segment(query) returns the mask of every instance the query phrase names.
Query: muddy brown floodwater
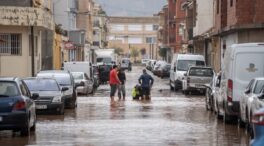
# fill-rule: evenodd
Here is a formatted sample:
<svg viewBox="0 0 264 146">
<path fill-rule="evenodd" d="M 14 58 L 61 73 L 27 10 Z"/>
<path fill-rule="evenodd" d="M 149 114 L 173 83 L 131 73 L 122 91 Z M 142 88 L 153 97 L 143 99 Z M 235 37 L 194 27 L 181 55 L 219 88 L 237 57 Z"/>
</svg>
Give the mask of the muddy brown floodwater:
<svg viewBox="0 0 264 146">
<path fill-rule="evenodd" d="M 37 119 L 37 127 L 36 132 L 31 134 L 30 137 L 20 137 L 19 134 L 8 131 L 0 131 L 0 146 L 44 145 L 55 146 L 129 146 L 133 145 L 138 146 L 248 146 L 250 140 L 248 135 L 244 129 L 239 129 L 237 125 L 232 125 L 224 124 L 222 120 L 218 120 L 214 114 L 205 110 L 204 96 L 199 95 L 185 96 L 179 92 L 174 92 L 169 90 L 169 79 L 162 79 L 155 77 L 155 82 L 152 91 L 152 100 L 149 102 L 133 101 L 131 98 L 131 89 L 135 85 L 143 67 L 134 67 L 132 72 L 126 72 L 128 80 L 126 84 L 128 97 L 126 101 L 121 101 L 110 107 L 109 96 L 109 87 L 105 85 L 99 87 L 95 94 L 88 97 L 78 97 L 78 106 L 76 110 L 67 110 L 64 116 L 52 115 L 39 115 Z"/>
</svg>

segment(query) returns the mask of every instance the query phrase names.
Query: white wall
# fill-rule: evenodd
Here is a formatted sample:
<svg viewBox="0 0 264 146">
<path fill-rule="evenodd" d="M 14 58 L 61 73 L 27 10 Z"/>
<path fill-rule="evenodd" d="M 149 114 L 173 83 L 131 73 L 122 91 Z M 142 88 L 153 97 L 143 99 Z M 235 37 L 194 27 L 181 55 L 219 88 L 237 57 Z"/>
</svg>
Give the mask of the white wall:
<svg viewBox="0 0 264 146">
<path fill-rule="evenodd" d="M 22 34 L 22 55 L 16 56 L 12 56 L 0 55 L 0 76 L 9 76 L 26 77 L 31 76 L 31 56 L 29 56 L 29 47 L 30 49 L 29 42 L 29 37 L 30 31 L 29 27 L 15 27 L 1 26 L 0 28 L 0 32 L 3 33 L 17 33 Z M 38 53 L 36 57 L 35 55 L 35 73 L 36 73 L 40 70 L 41 66 L 41 31 L 37 30 L 35 30 L 35 35 L 39 36 L 38 37 Z"/>
<path fill-rule="evenodd" d="M 57 24 L 61 24 L 63 29 L 68 30 L 75 30 L 76 28 L 76 15 L 73 14 L 69 12 L 71 10 L 69 9 L 75 6 L 73 4 L 74 0 L 53 0 L 54 2 L 54 15 L 55 23 Z"/>
<path fill-rule="evenodd" d="M 197 36 L 201 35 L 205 33 L 209 30 L 214 26 L 214 13 L 213 6 L 214 8 L 213 1 L 214 0 L 197 0 L 197 13 L 196 26 L 194 28 L 193 32 L 194 36 Z"/>
</svg>

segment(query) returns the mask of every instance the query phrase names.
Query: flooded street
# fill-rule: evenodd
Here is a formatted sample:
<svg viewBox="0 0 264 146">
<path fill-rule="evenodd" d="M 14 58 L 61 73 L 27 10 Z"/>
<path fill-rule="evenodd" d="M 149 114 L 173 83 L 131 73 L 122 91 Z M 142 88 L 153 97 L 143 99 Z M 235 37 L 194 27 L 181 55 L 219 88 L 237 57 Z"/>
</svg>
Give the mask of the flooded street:
<svg viewBox="0 0 264 146">
<path fill-rule="evenodd" d="M 126 84 L 127 92 L 127 96 L 126 101 L 120 101 L 110 107 L 109 90 L 109 85 L 104 85 L 100 86 L 94 95 L 89 97 L 78 97 L 78 106 L 76 110 L 67 110 L 64 116 L 52 115 L 42 115 L 38 116 L 37 128 L 35 134 L 31 134 L 29 138 L 22 137 L 18 134 L 7 131 L 0 131 L 0 146 L 44 145 L 56 146 L 100 146 L 104 145 L 109 146 L 128 146 L 132 145 L 151 146 L 247 146 L 250 141 L 249 136 L 245 133 L 245 129 L 241 129 L 236 125 L 226 125 L 222 120 L 218 120 L 213 113 L 206 111 L 205 107 L 204 96 L 196 95 L 190 96 L 186 96 L 179 92 L 170 91 L 168 83 L 170 79 L 162 79 L 155 77 L 155 82 L 152 91 L 152 100 L 149 102 L 133 101 L 131 97 L 131 91 L 141 73 L 143 67 L 134 67 L 131 73 L 126 72 L 128 80 Z"/>
</svg>

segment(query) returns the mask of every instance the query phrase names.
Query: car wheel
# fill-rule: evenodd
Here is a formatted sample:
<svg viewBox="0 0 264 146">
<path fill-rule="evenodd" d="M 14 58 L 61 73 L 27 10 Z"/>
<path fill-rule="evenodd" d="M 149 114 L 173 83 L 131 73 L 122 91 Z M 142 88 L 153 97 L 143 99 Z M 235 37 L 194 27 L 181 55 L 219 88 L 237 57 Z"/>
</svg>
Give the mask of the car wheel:
<svg viewBox="0 0 264 146">
<path fill-rule="evenodd" d="M 223 120 L 225 123 L 229 123 L 233 120 L 231 120 L 232 118 L 233 117 L 229 115 L 225 112 L 227 111 L 224 111 L 224 115 Z M 224 109 L 225 109 L 225 108 L 224 107 Z"/>
<path fill-rule="evenodd" d="M 30 131 L 35 132 L 36 128 L 36 120 L 37 120 L 35 115 L 34 119 L 34 123 L 32 127 L 31 126 Z"/>
<path fill-rule="evenodd" d="M 24 126 L 21 130 L 21 136 L 29 136 L 30 132 L 29 120 L 28 118 L 25 126 L 25 128 Z"/>
<path fill-rule="evenodd" d="M 240 117 L 238 119 L 238 127 L 240 128 L 244 128 L 245 126 L 245 121 L 244 123 Z"/>
<path fill-rule="evenodd" d="M 60 110 L 58 112 L 59 115 L 64 115 L 65 111 L 65 105 L 63 104 L 60 108 Z"/>
</svg>

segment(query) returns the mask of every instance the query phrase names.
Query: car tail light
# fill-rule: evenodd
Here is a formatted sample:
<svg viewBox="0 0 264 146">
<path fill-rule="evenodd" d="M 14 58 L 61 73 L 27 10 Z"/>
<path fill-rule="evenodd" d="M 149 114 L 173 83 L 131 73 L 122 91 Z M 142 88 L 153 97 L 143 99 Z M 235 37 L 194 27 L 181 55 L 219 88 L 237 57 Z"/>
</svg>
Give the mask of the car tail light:
<svg viewBox="0 0 264 146">
<path fill-rule="evenodd" d="M 20 101 L 16 102 L 13 108 L 13 111 L 22 110 L 26 108 L 26 103 L 23 101 Z"/>
<path fill-rule="evenodd" d="M 262 114 L 257 114 L 253 115 L 252 119 L 252 123 L 259 125 L 264 125 L 264 113 L 260 113 Z"/>
<path fill-rule="evenodd" d="M 233 81 L 229 79 L 228 82 L 227 96 L 227 100 L 230 102 L 232 102 L 233 94 Z"/>
</svg>

